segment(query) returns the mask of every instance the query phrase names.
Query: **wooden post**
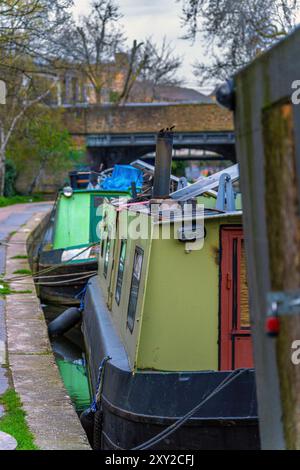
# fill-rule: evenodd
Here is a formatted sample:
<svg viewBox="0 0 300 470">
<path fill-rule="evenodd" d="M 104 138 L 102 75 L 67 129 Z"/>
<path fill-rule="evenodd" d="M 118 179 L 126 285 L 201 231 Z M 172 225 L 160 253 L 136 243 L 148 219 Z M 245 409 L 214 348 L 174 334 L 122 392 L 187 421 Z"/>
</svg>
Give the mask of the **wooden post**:
<svg viewBox="0 0 300 470">
<path fill-rule="evenodd" d="M 267 294 L 271 292 L 284 292 L 300 290 L 300 208 L 299 201 L 300 187 L 298 173 L 300 158 L 300 105 L 292 102 L 293 83 L 299 77 L 300 61 L 299 55 L 300 29 L 256 60 L 235 77 L 236 99 L 235 118 L 238 160 L 240 164 L 241 186 L 243 196 L 244 224 L 246 243 L 252 327 L 260 425 L 261 442 L 264 449 L 300 449 L 300 365 L 292 364 L 292 344 L 294 340 L 300 340 L 300 311 L 293 315 L 280 317 L 281 326 L 278 338 L 269 338 L 265 332 L 265 324 L 267 308 Z"/>
</svg>

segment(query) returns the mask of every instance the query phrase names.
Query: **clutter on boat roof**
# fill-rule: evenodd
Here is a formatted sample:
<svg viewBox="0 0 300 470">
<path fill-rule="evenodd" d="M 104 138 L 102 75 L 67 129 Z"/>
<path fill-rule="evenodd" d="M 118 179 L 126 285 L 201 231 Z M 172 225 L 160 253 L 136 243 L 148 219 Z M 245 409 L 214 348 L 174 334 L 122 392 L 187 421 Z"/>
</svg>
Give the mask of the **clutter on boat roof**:
<svg viewBox="0 0 300 470">
<path fill-rule="evenodd" d="M 239 177 L 239 168 L 237 163 L 208 177 L 203 177 L 199 178 L 196 182 L 186 187 L 173 192 L 170 196 L 172 199 L 180 201 L 187 201 L 187 200 L 205 193 L 209 193 L 212 190 L 219 187 L 219 185 L 225 175 L 226 182 L 232 182 L 236 181 Z"/>
<path fill-rule="evenodd" d="M 112 174 L 101 181 L 101 189 L 110 190 L 122 190 L 126 191 L 132 188 L 133 183 L 137 192 L 141 192 L 140 191 L 143 185 L 143 175 L 141 170 L 130 165 L 115 165 L 113 169 Z"/>
</svg>

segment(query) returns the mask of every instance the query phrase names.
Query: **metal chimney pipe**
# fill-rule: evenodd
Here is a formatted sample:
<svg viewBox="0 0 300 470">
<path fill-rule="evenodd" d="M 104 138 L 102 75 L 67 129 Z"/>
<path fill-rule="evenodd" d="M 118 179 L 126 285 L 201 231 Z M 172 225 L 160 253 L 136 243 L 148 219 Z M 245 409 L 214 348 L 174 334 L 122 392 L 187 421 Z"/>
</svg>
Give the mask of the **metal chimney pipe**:
<svg viewBox="0 0 300 470">
<path fill-rule="evenodd" d="M 172 129 L 162 130 L 157 134 L 156 148 L 155 165 L 154 180 L 152 197 L 156 199 L 162 198 L 166 198 L 169 196 L 170 188 L 171 166 L 172 160 L 173 138 L 173 134 Z"/>
</svg>

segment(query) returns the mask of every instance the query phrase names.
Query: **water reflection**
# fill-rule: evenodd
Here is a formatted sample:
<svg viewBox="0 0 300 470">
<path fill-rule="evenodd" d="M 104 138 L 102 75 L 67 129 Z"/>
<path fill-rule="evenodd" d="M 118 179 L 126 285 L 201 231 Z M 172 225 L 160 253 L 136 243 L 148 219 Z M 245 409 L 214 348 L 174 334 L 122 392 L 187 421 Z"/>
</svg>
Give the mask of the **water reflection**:
<svg viewBox="0 0 300 470">
<path fill-rule="evenodd" d="M 79 327 L 76 327 L 69 331 L 67 335 L 51 340 L 52 347 L 59 370 L 65 386 L 68 393 L 77 412 L 80 413 L 90 406 L 91 400 L 83 347 L 83 343 L 81 331 Z M 44 306 L 45 316 L 48 322 L 54 318 L 65 309 L 49 306 Z"/>
<path fill-rule="evenodd" d="M 52 346 L 60 373 L 70 397 L 75 407 L 77 412 L 81 412 L 89 406 L 91 401 L 88 381 L 85 364 L 85 360 L 81 349 L 79 348 L 66 338 L 62 337 L 53 341 Z"/>
</svg>

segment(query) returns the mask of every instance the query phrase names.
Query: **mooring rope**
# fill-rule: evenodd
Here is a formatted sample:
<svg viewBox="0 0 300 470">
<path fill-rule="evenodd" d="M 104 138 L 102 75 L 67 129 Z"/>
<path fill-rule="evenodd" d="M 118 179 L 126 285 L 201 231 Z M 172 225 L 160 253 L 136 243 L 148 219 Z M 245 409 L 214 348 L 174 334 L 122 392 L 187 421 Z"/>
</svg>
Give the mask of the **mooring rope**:
<svg viewBox="0 0 300 470">
<path fill-rule="evenodd" d="M 45 282 L 46 281 L 38 282 L 39 281 L 35 282 L 34 281 L 35 285 L 46 285 L 44 286 L 51 285 L 71 284 L 74 282 L 94 276 L 96 273 L 97 275 L 97 271 L 91 271 L 90 273 L 76 278 L 73 278 L 61 281 Z M 28 285 L 31 283 L 25 280 L 18 280 L 13 282 L 19 283 L 23 285 Z"/>
<path fill-rule="evenodd" d="M 78 293 L 74 297 L 80 300 L 80 305 L 79 309 L 82 313 L 83 312 L 85 303 L 85 296 L 87 291 L 88 285 L 89 283 L 87 282 L 83 289 Z"/>
<path fill-rule="evenodd" d="M 212 398 L 216 395 L 226 387 L 238 377 L 244 373 L 248 369 L 236 369 L 229 374 L 223 381 L 209 393 L 206 396 L 201 402 L 183 416 L 179 418 L 171 425 L 164 429 L 164 430 L 148 440 L 129 450 L 145 450 L 153 447 L 172 434 L 183 425 L 187 421 L 205 404 Z M 123 447 L 121 447 L 110 439 L 110 437 L 102 429 L 102 433 L 108 440 L 115 450 L 127 450 Z"/>
<path fill-rule="evenodd" d="M 30 277 L 34 277 L 35 278 L 40 276 L 40 274 L 45 274 L 45 273 L 53 271 L 63 266 L 68 266 L 70 262 L 92 247 L 97 246 L 100 242 L 96 242 L 89 245 L 82 250 L 67 261 L 68 262 L 61 263 L 57 265 L 42 269 L 42 270 L 34 272 L 33 274 L 26 274 L 9 278 L 9 280 L 4 279 L 6 283 L 7 282 L 9 281 L 14 282 L 17 280 L 21 280 L 26 279 Z"/>
<path fill-rule="evenodd" d="M 226 387 L 238 377 L 244 373 L 248 369 L 236 369 L 229 374 L 224 380 L 197 405 L 182 417 L 180 418 L 174 423 L 152 438 L 145 442 L 129 450 L 144 450 L 154 446 L 172 434 L 194 415 L 201 407 L 222 390 Z"/>
<path fill-rule="evenodd" d="M 93 412 L 95 413 L 98 409 L 99 403 L 101 400 L 101 396 L 103 385 L 103 377 L 105 366 L 108 361 L 112 359 L 110 356 L 105 356 L 102 360 L 99 366 L 95 393 L 93 401 L 90 407 Z"/>
<path fill-rule="evenodd" d="M 30 276 L 34 279 L 36 278 L 39 279 L 50 279 L 55 278 L 70 277 L 80 275 L 88 274 L 92 272 L 98 272 L 96 271 L 83 271 L 81 272 L 75 272 L 63 274 L 57 274 L 42 276 L 38 276 L 34 275 Z M 7 281 L 14 281 L 15 278 L 8 278 L 4 280 Z M 18 281 L 27 280 L 21 278 L 19 279 L 17 278 L 15 282 L 20 282 Z"/>
</svg>

